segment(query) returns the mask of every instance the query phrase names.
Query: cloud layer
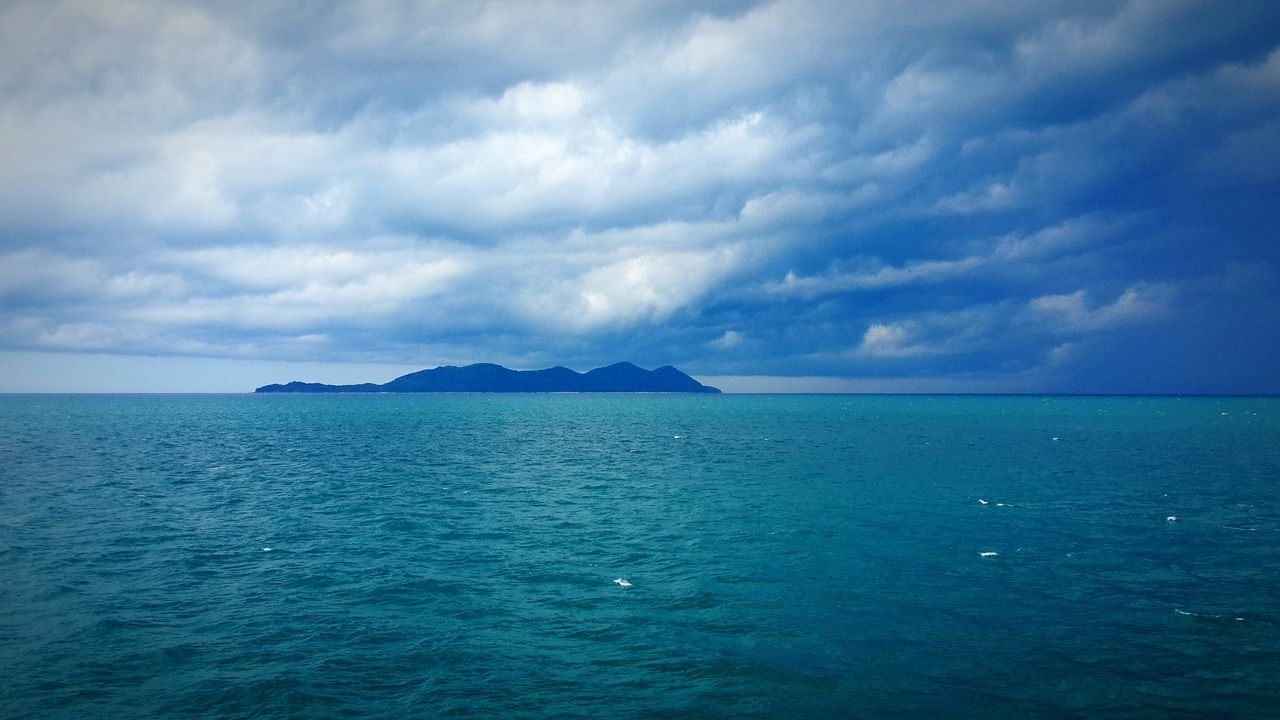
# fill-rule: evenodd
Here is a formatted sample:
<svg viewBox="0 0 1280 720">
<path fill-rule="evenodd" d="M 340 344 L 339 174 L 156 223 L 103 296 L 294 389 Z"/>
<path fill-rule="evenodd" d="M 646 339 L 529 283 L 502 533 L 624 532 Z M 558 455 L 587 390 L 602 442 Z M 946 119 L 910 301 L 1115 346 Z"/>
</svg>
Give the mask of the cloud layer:
<svg viewBox="0 0 1280 720">
<path fill-rule="evenodd" d="M 1038 3 L 779 2 L 743 3 L 273 3 L 259 10 L 215 2 L 17 2 L 0 7 L 0 352 L 113 353 L 250 360 L 424 364 L 491 360 L 519 366 L 674 363 L 702 375 L 945 379 L 939 386 L 1077 391 L 1278 392 L 1280 142 L 1280 12 L 1271 3 L 1237 3 L 1229 13 L 1207 2 Z"/>
</svg>

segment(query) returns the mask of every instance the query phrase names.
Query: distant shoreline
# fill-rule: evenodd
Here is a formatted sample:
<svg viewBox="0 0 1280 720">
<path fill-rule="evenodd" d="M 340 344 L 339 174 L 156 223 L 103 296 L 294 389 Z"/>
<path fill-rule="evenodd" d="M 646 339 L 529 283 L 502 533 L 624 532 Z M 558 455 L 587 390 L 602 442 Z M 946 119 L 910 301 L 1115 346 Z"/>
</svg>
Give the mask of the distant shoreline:
<svg viewBox="0 0 1280 720">
<path fill-rule="evenodd" d="M 672 366 L 665 366 L 649 371 L 628 362 L 622 362 L 582 373 L 560 366 L 540 370 L 518 371 L 494 364 L 480 363 L 461 367 L 443 366 L 404 375 L 384 384 L 365 383 L 348 385 L 334 385 L 296 381 L 259 387 L 253 392 L 262 394 L 287 393 L 331 394 L 336 393 L 370 394 L 377 393 L 684 393 L 719 394 L 721 390 L 703 384 Z"/>
</svg>

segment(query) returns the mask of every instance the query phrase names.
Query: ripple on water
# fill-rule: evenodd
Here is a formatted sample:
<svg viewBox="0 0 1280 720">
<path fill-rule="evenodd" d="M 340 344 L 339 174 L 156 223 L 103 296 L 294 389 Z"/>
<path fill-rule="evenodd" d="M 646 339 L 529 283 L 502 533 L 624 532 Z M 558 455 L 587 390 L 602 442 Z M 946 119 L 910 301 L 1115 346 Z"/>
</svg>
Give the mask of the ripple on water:
<svg viewBox="0 0 1280 720">
<path fill-rule="evenodd" d="M 595 717 L 971 715 L 1265 716 L 1280 704 L 1274 669 L 1280 666 L 1280 504 L 1274 489 L 1280 458 L 1280 401 L 1262 399 L 1120 398 L 484 396 L 0 398 L 0 671 L 4 717 L 578 716 Z"/>
</svg>

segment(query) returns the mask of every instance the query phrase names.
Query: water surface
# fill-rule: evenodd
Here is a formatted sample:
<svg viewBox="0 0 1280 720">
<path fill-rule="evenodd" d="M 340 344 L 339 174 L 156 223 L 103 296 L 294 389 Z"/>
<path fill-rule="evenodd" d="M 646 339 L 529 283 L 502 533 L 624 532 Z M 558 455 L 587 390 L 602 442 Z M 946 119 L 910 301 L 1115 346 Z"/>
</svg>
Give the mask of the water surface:
<svg viewBox="0 0 1280 720">
<path fill-rule="evenodd" d="M 0 396 L 0 716 L 7 717 L 728 717 L 1164 717 L 1273 715 L 1280 702 L 1280 405 L 1277 399 L 850 396 L 459 395 L 251 396 Z"/>
</svg>

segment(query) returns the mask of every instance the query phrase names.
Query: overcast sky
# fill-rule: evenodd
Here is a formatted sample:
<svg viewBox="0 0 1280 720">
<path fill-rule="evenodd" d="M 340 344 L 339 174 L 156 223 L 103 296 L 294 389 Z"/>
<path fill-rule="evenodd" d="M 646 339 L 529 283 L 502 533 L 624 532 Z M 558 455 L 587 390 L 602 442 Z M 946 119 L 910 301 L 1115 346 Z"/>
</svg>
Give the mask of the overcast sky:
<svg viewBox="0 0 1280 720">
<path fill-rule="evenodd" d="M 626 359 L 647 367 L 670 364 L 729 390 L 1109 392 L 1280 392 L 1280 2 L 1232 2 L 701 2 L 75 2 L 7 0 L 0 4 L 0 390 L 239 390 L 290 380 L 383 382 L 412 369 L 490 360 L 523 370 L 561 364 L 581 370 Z"/>
</svg>

